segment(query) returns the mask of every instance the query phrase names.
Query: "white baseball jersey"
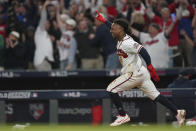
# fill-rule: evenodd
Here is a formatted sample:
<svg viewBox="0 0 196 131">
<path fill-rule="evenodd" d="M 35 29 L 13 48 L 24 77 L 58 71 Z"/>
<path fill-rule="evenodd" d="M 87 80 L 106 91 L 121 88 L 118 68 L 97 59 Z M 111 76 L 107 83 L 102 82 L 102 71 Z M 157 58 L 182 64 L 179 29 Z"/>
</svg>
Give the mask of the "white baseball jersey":
<svg viewBox="0 0 196 131">
<path fill-rule="evenodd" d="M 128 35 L 126 35 L 123 39 L 123 40 L 118 42 L 117 47 L 117 53 L 119 57 L 119 59 L 122 65 L 123 66 L 121 71 L 122 73 L 122 75 L 117 78 L 112 82 L 111 82 L 107 88 L 107 91 L 110 92 L 117 93 L 123 91 L 128 90 L 132 88 L 137 87 L 142 90 L 143 90 L 145 94 L 153 100 L 160 94 L 158 90 L 156 88 L 151 80 L 150 74 L 149 73 L 147 69 L 142 64 L 141 57 L 140 59 L 139 52 L 142 47 L 143 46 L 139 44 L 135 41 Z"/>
<path fill-rule="evenodd" d="M 165 36 L 164 33 L 165 32 L 162 32 L 160 33 L 156 36 L 153 38 L 152 39 L 148 33 L 140 33 L 140 40 L 143 45 L 150 55 L 151 56 L 152 64 L 155 68 L 167 68 L 169 64 L 169 48 L 168 41 Z"/>
<path fill-rule="evenodd" d="M 142 47 L 143 46 L 139 44 L 130 37 L 131 36 L 126 35 L 122 41 L 118 41 L 117 46 L 117 53 L 119 57 L 119 59 L 123 67 L 121 71 L 122 73 L 123 74 L 128 72 L 132 72 L 136 70 L 139 70 L 141 68 L 142 64 L 142 62 L 138 54 L 138 53 Z"/>
</svg>

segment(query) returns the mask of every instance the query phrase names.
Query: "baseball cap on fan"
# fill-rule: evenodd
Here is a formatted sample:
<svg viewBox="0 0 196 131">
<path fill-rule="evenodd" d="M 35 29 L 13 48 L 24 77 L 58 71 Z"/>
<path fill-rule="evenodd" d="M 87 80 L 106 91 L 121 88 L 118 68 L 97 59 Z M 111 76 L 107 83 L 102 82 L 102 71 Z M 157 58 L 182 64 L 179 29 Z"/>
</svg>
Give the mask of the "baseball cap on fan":
<svg viewBox="0 0 196 131">
<path fill-rule="evenodd" d="M 69 15 L 65 14 L 61 14 L 60 17 L 64 23 L 65 21 L 66 23 L 66 20 L 70 19 Z"/>
<path fill-rule="evenodd" d="M 18 32 L 14 31 L 13 31 L 9 34 L 11 34 L 17 38 L 18 40 L 20 38 L 20 34 Z"/>
<path fill-rule="evenodd" d="M 76 27 L 76 24 L 75 20 L 71 19 L 68 19 L 67 18 L 66 23 L 74 28 Z"/>
</svg>

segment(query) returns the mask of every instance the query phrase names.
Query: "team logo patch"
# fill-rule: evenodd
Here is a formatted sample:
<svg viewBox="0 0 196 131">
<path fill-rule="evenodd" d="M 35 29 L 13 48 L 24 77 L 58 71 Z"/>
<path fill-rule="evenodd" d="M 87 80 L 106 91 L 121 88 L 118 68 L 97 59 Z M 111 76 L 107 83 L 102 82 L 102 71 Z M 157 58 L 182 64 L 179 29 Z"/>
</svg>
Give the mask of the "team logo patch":
<svg viewBox="0 0 196 131">
<path fill-rule="evenodd" d="M 44 111 L 44 105 L 42 104 L 29 104 L 29 110 L 32 117 L 36 120 L 37 120 L 43 115 Z"/>
<path fill-rule="evenodd" d="M 127 58 L 128 56 L 129 55 L 122 50 L 121 49 L 117 49 L 117 54 L 118 56 L 122 56 L 123 58 Z"/>
</svg>

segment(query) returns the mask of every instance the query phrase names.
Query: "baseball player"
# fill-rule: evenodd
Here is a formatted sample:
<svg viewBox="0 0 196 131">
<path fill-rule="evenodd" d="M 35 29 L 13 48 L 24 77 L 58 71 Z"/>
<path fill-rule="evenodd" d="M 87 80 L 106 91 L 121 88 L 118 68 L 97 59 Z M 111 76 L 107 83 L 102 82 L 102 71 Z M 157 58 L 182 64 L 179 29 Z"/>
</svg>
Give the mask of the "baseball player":
<svg viewBox="0 0 196 131">
<path fill-rule="evenodd" d="M 180 126 L 184 124 L 185 123 L 185 119 L 186 111 L 177 109 L 175 105 L 169 101 L 166 97 L 162 96 L 155 86 L 151 80 L 151 76 L 156 82 L 160 81 L 160 79 L 157 74 L 152 64 L 151 63 L 151 59 L 148 53 L 144 47 L 133 40 L 132 36 L 131 38 L 131 33 L 129 29 L 129 25 L 127 21 L 123 19 L 116 19 L 112 24 L 104 18 L 101 14 L 97 12 L 97 14 L 96 19 L 104 23 L 108 26 L 110 27 L 110 31 L 112 34 L 112 36 L 118 40 L 117 47 L 117 53 L 122 66 L 121 72 L 122 74 L 112 82 L 111 82 L 107 88 L 108 93 L 111 97 L 112 101 L 115 105 L 117 109 L 119 114 L 114 122 L 109 125 L 113 126 L 117 126 L 127 122 L 130 121 L 130 118 L 126 113 L 123 108 L 118 92 L 124 91 L 132 88 L 137 87 L 140 89 L 152 100 L 160 103 L 171 110 L 174 114 L 175 115 Z M 142 62 L 140 56 L 143 58 L 146 63 L 147 67 L 147 68 L 142 65 Z"/>
</svg>

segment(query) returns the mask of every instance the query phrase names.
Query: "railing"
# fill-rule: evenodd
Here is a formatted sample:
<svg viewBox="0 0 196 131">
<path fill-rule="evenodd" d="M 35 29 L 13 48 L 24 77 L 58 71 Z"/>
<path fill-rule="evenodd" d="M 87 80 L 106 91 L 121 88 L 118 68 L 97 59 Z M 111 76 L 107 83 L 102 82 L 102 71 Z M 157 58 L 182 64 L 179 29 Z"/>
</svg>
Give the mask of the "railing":
<svg viewBox="0 0 196 131">
<path fill-rule="evenodd" d="M 14 70 L 0 71 L 0 78 L 10 78 L 27 77 L 34 77 L 32 78 L 41 77 L 61 77 L 78 76 L 112 76 L 116 76 L 120 75 L 120 69 L 115 69 L 117 70 L 74 70 L 70 71 L 62 70 L 42 71 L 38 71 L 20 70 L 21 71 Z M 191 74 L 196 75 L 196 68 L 165 68 L 159 69 L 161 68 L 157 69 L 157 72 L 159 76 L 173 75 L 177 75 L 184 71 Z"/>
<path fill-rule="evenodd" d="M 92 106 L 99 101 L 99 103 L 102 107 L 103 111 L 102 118 L 103 123 L 110 123 L 117 113 L 114 107 L 111 103 L 109 96 L 105 90 L 38 90 L 16 90 L 14 91 L 0 91 L 0 122 L 33 122 L 56 123 L 63 122 L 74 123 L 80 122 L 84 123 L 87 122 L 92 122 Z M 123 91 L 120 95 L 123 101 L 124 108 L 132 118 L 132 122 L 140 122 L 138 121 L 147 122 L 151 122 L 166 123 L 166 109 L 159 104 L 154 104 L 141 90 L 133 89 L 129 91 Z M 160 89 L 161 94 L 173 100 L 174 103 L 181 108 L 185 108 L 187 111 L 189 117 L 190 117 L 196 114 L 196 89 L 186 88 L 188 89 Z"/>
</svg>

